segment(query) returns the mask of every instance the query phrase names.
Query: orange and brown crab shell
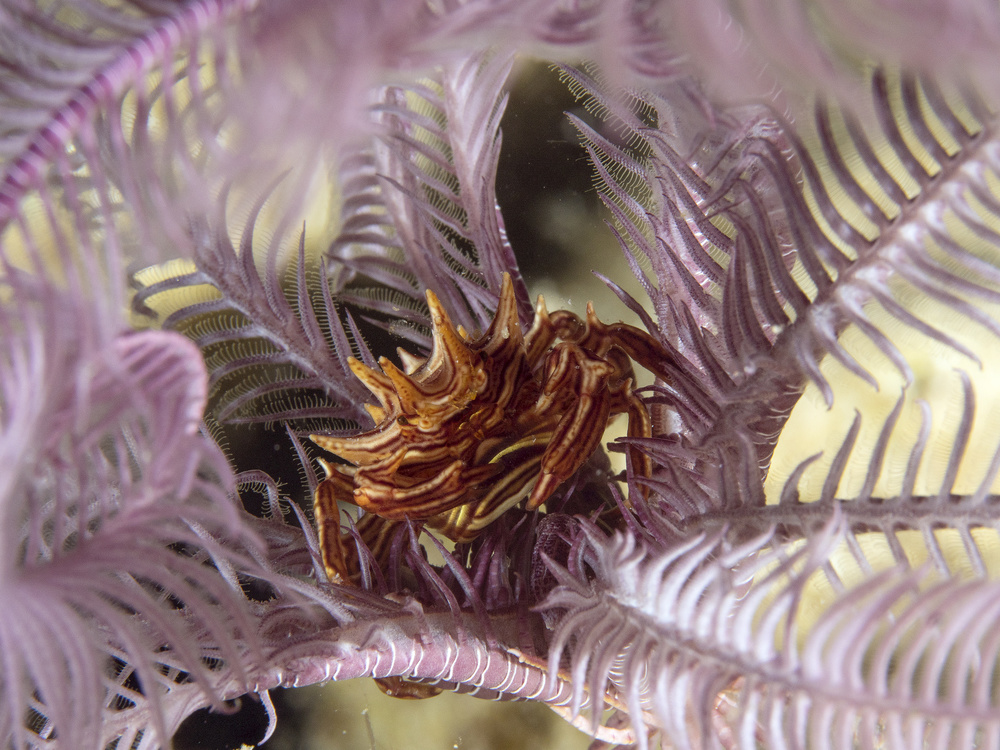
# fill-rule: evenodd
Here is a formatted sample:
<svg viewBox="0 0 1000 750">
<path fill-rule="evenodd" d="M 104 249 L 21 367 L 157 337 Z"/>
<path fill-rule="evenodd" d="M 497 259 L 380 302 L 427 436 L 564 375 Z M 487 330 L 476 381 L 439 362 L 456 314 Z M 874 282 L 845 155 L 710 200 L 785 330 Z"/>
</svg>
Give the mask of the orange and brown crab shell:
<svg viewBox="0 0 1000 750">
<path fill-rule="evenodd" d="M 518 318 L 512 280 L 504 274 L 496 315 L 485 335 L 473 339 L 463 328 L 455 328 L 433 291 L 426 292 L 433 328 L 433 348 L 426 360 L 399 350 L 404 371 L 384 357 L 379 360 L 380 372 L 351 357 L 349 367 L 374 395 L 379 405 L 365 405 L 377 425 L 371 430 L 349 437 L 311 435 L 312 441 L 349 464 L 322 462 L 328 476 L 316 489 L 314 506 L 325 564 L 332 577 L 344 581 L 356 577 L 358 561 L 348 552 L 350 536 L 342 536 L 338 501 L 356 504 L 367 512 L 359 522 L 359 533 L 381 562 L 395 524 L 409 520 L 422 522 L 456 542 L 469 541 L 528 493 L 527 509 L 536 509 L 593 454 L 612 415 L 629 414 L 629 435 L 650 436 L 649 412 L 632 390 L 631 346 L 621 347 L 615 342 L 649 339 L 648 334 L 623 324 L 603 326 L 589 307 L 586 322 L 563 310 L 549 315 L 540 296 L 532 329 L 524 336 Z M 648 460 L 636 450 L 632 458 L 648 476 Z"/>
</svg>

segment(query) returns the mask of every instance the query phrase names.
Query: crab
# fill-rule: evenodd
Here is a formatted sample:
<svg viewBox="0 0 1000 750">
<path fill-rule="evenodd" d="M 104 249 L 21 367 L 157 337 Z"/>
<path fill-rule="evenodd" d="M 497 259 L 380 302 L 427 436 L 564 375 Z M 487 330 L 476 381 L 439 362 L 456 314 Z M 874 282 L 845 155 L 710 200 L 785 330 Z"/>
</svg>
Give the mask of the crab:
<svg viewBox="0 0 1000 750">
<path fill-rule="evenodd" d="M 623 323 L 602 324 L 589 303 L 585 321 L 569 311 L 549 312 L 539 296 L 532 327 L 522 334 L 511 277 L 504 273 L 496 314 L 488 330 L 477 338 L 453 324 L 434 292 L 425 292 L 432 322 L 433 346 L 427 359 L 399 350 L 403 370 L 383 356 L 377 370 L 351 357 L 349 367 L 379 402 L 365 406 L 377 426 L 347 438 L 314 434 L 310 440 L 347 463 L 322 461 L 327 476 L 315 490 L 314 507 L 324 563 L 331 580 L 348 584 L 359 581 L 360 562 L 351 535 L 342 532 L 339 502 L 353 504 L 365 510 L 355 529 L 383 567 L 398 524 L 418 522 L 457 543 L 471 541 L 496 519 L 527 496 L 526 509 L 537 509 L 594 454 L 611 417 L 627 414 L 629 437 L 651 436 L 650 412 L 635 392 L 633 360 L 655 372 L 667 352 L 649 333 Z M 650 475 L 650 459 L 634 446 L 627 449 L 635 472 Z"/>
</svg>

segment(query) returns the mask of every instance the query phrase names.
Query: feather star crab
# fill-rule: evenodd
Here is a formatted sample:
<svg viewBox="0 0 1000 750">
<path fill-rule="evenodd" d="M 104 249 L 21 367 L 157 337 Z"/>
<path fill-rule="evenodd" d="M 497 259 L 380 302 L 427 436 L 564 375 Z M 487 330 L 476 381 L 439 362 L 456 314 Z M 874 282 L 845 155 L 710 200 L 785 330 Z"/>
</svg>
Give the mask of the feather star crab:
<svg viewBox="0 0 1000 750">
<path fill-rule="evenodd" d="M 457 543 L 470 541 L 527 494 L 527 509 L 535 510 L 594 453 L 611 417 L 627 413 L 629 437 L 651 436 L 650 412 L 634 391 L 633 360 L 654 372 L 668 354 L 647 332 L 623 323 L 603 325 L 588 303 L 586 321 L 567 311 L 548 312 L 540 295 L 530 331 L 521 333 L 512 280 L 505 272 L 495 317 L 486 333 L 474 339 L 461 327 L 456 329 L 433 291 L 425 292 L 432 319 L 433 347 L 426 360 L 399 349 L 403 371 L 383 356 L 379 361 L 381 372 L 351 357 L 349 366 L 380 403 L 365 405 L 376 424 L 375 428 L 347 438 L 311 434 L 311 441 L 349 463 L 322 462 L 327 475 L 315 490 L 314 507 L 324 563 L 331 580 L 343 583 L 358 582 L 360 565 L 351 534 L 342 533 L 339 500 L 366 510 L 355 526 L 380 566 L 386 565 L 389 546 L 399 523 L 419 522 Z M 649 476 L 651 460 L 634 446 L 628 450 L 636 473 Z"/>
</svg>

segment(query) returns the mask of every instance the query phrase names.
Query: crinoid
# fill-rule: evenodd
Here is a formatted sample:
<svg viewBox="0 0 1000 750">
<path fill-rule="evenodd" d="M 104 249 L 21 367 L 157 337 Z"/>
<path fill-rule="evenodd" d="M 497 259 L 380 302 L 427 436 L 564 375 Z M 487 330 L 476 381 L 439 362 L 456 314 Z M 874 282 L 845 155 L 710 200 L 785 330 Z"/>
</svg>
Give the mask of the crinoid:
<svg viewBox="0 0 1000 750">
<path fill-rule="evenodd" d="M 405 373 L 384 357 L 379 360 L 380 372 L 352 358 L 349 366 L 380 402 L 366 407 L 377 424 L 373 429 L 350 437 L 310 436 L 315 443 L 349 464 L 322 462 L 328 475 L 315 492 L 315 511 L 326 568 L 333 579 L 347 582 L 358 576 L 358 562 L 350 536 L 342 533 L 338 501 L 352 503 L 367 511 L 358 522 L 358 532 L 382 565 L 396 525 L 407 520 L 422 523 L 456 542 L 469 541 L 527 494 L 527 509 L 536 509 L 594 453 L 611 417 L 627 413 L 629 436 L 650 437 L 651 425 L 648 410 L 634 391 L 633 360 L 657 373 L 668 354 L 648 333 L 624 323 L 603 325 L 589 304 L 585 321 L 567 310 L 548 313 L 540 296 L 531 330 L 522 335 L 511 278 L 504 274 L 496 315 L 485 335 L 473 339 L 462 327 L 456 329 L 432 290 L 426 293 L 433 326 L 433 349 L 426 360 L 399 350 Z M 629 454 L 636 473 L 649 475 L 649 459 L 634 447 Z"/>
</svg>

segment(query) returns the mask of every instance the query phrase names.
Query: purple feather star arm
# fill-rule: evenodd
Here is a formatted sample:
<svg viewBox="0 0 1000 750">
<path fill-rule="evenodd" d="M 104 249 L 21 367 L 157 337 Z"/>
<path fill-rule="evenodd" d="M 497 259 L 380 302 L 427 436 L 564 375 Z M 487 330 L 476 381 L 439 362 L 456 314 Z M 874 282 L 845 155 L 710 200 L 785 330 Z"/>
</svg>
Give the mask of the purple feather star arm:
<svg viewBox="0 0 1000 750">
<path fill-rule="evenodd" d="M 262 542 L 250 531 L 234 498 L 232 476 L 221 452 L 199 429 L 207 391 L 206 373 L 197 348 L 177 334 L 155 331 L 120 334 L 109 339 L 87 326 L 88 309 L 34 280 L 14 274 L 4 286 L 19 304 L 0 315 L 4 343 L 0 411 L 0 450 L 5 468 L 0 506 L 4 515 L 0 585 L 7 603 L 0 618 L 0 650 L 4 660 L 0 733 L 21 748 L 56 734 L 73 747 L 95 747 L 103 713 L 133 674 L 146 700 L 156 705 L 167 696 L 181 670 L 197 678 L 211 696 L 215 680 L 203 660 L 210 650 L 239 671 L 259 654 L 253 618 L 239 587 L 218 573 L 226 568 L 266 574 L 256 560 Z M 21 722 L 28 711 L 42 718 L 29 729 Z M 160 737 L 167 736 L 164 725 L 153 723 Z M 241 634 L 242 646 L 233 645 L 232 634 Z"/>
</svg>

